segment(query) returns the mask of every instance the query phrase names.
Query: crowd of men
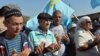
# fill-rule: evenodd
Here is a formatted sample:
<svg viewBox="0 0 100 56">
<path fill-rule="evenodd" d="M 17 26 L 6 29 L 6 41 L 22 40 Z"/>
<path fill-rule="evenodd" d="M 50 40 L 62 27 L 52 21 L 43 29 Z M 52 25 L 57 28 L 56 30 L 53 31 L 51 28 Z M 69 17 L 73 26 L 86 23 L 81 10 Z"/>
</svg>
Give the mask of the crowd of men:
<svg viewBox="0 0 100 56">
<path fill-rule="evenodd" d="M 100 23 L 97 24 L 97 28 L 95 32 L 94 33 L 96 34 L 91 34 L 93 33 L 89 30 L 93 29 L 92 24 L 91 18 L 88 16 L 84 16 L 80 18 L 77 24 L 76 23 L 72 23 L 72 24 L 69 31 L 67 33 L 67 28 L 63 25 L 61 24 L 62 16 L 62 12 L 58 10 L 55 10 L 52 15 L 50 15 L 47 13 L 43 12 L 39 13 L 39 15 L 37 17 L 39 25 L 35 30 L 31 30 L 25 26 L 23 26 L 23 16 L 20 10 L 16 9 L 13 8 L 13 9 L 8 6 L 3 6 L 0 10 L 0 20 L 3 20 L 0 23 L 0 24 L 4 25 L 1 27 L 0 25 L 0 56 L 100 56 Z"/>
</svg>

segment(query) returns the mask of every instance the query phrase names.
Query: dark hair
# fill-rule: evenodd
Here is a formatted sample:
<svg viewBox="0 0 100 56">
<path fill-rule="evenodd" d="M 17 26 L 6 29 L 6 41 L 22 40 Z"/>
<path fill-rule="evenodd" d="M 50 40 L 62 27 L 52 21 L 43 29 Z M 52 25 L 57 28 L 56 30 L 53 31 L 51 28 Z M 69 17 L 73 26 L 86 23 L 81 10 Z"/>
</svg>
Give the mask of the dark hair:
<svg viewBox="0 0 100 56">
<path fill-rule="evenodd" d="M 4 16 L 5 13 L 11 9 L 11 8 L 7 6 L 3 6 L 0 10 L 0 16 Z"/>
<path fill-rule="evenodd" d="M 12 16 L 22 16 L 22 13 L 17 9 L 11 9 L 11 10 L 6 12 L 5 15 L 5 19 L 6 19 Z"/>
<path fill-rule="evenodd" d="M 41 13 L 40 13 L 37 18 L 38 20 L 41 19 L 48 19 L 52 20 L 52 16 L 47 13 L 43 13 L 45 12 Z"/>
</svg>

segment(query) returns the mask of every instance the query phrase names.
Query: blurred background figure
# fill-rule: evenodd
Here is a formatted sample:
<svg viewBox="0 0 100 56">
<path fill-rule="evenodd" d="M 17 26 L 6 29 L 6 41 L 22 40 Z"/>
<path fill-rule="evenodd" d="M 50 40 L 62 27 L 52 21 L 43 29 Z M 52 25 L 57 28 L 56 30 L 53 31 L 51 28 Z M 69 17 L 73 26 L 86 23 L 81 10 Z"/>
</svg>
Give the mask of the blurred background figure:
<svg viewBox="0 0 100 56">
<path fill-rule="evenodd" d="M 3 23 L 4 19 L 5 20 L 4 16 L 5 12 L 10 10 L 11 9 L 7 6 L 2 6 L 4 7 L 0 8 L 0 33 L 6 30 L 7 29 Z"/>
<path fill-rule="evenodd" d="M 29 34 L 32 30 L 24 25 L 23 26 L 21 32 L 24 32 L 28 37 Z"/>
<path fill-rule="evenodd" d="M 96 37 L 100 37 L 100 23 L 98 21 L 95 26 L 96 28 L 96 29 L 95 33 L 94 33 Z M 100 44 L 98 45 L 99 51 L 100 53 Z"/>
<path fill-rule="evenodd" d="M 75 37 L 74 38 L 75 30 L 77 26 L 73 21 L 70 29 L 68 33 L 69 39 L 70 39 L 70 43 L 66 46 L 67 50 L 67 51 L 68 54 L 66 55 L 71 56 L 76 56 L 76 52 L 74 39 Z"/>
</svg>

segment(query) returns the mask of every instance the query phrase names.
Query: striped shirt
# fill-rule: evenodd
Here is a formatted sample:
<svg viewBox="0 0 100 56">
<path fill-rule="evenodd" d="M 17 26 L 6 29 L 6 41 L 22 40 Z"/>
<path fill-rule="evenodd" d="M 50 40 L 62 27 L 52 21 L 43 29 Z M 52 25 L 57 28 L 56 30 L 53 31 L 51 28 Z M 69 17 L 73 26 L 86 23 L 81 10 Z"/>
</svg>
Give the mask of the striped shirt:
<svg viewBox="0 0 100 56">
<path fill-rule="evenodd" d="M 19 34 L 18 37 L 17 35 L 15 39 L 12 39 L 8 40 L 10 39 L 5 39 L 6 43 L 8 47 L 8 56 L 11 56 L 13 50 L 14 50 L 15 48 L 17 53 L 21 52 L 21 38 Z"/>
</svg>

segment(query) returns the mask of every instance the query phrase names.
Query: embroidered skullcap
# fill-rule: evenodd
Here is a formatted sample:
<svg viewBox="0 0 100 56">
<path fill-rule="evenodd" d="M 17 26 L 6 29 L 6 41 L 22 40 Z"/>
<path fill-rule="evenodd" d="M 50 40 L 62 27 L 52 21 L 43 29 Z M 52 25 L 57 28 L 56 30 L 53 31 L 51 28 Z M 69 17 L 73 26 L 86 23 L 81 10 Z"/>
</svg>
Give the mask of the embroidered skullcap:
<svg viewBox="0 0 100 56">
<path fill-rule="evenodd" d="M 21 16 L 22 16 L 22 13 L 17 9 L 11 9 L 11 10 L 6 12 L 5 15 L 5 19 L 6 19 L 14 15 Z"/>
</svg>

